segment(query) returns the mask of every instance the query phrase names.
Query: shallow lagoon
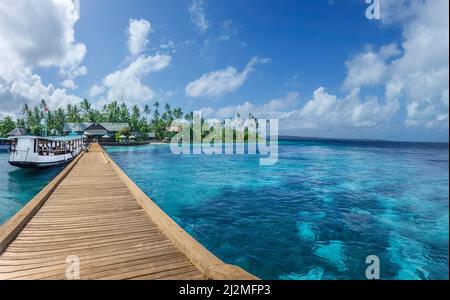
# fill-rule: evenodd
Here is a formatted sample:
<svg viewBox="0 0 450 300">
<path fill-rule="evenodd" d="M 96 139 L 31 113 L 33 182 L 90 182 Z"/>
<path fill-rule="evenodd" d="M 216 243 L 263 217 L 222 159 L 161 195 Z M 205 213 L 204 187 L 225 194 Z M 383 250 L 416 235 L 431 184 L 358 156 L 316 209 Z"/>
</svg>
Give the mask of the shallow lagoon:
<svg viewBox="0 0 450 300">
<path fill-rule="evenodd" d="M 377 255 L 381 261 L 381 277 L 387 279 L 448 279 L 449 177 L 448 144 L 321 141 L 284 141 L 280 143 L 278 164 L 272 166 L 260 166 L 258 156 L 200 156 L 192 155 L 174 156 L 167 145 L 156 145 L 108 148 L 108 152 L 133 180 L 178 223 L 215 254 L 228 263 L 236 264 L 264 279 L 364 279 L 366 265 L 365 260 L 368 255 Z M 9 166 L 7 153 L 0 153 L 0 223 L 4 222 L 21 208 L 60 171 L 62 167 L 40 170 L 23 170 Z"/>
<path fill-rule="evenodd" d="M 138 185 L 174 219 L 212 252 L 228 263 L 236 264 L 264 279 L 365 279 L 366 256 L 377 255 L 381 261 L 381 277 L 387 279 L 439 279 L 448 278 L 449 179 L 448 144 L 323 141 L 285 141 L 280 143 L 278 164 L 271 166 L 260 166 L 258 156 L 196 155 L 173 156 L 166 145 L 107 149 L 113 158 Z"/>
<path fill-rule="evenodd" d="M 9 165 L 8 160 L 9 154 L 6 152 L 0 152 L 0 223 L 1 225 L 17 212 L 57 175 L 64 167 L 62 166 L 40 170 L 34 169 L 22 169 Z"/>
</svg>

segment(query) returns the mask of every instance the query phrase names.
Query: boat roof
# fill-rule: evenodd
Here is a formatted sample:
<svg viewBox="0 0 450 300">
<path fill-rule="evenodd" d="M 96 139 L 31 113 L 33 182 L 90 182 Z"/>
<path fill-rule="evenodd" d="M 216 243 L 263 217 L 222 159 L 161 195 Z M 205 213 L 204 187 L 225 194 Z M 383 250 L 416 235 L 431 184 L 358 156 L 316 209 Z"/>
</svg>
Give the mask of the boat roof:
<svg viewBox="0 0 450 300">
<path fill-rule="evenodd" d="M 79 140 L 83 139 L 83 136 L 68 136 L 54 137 L 48 136 L 50 137 L 36 136 L 19 136 L 14 138 L 25 139 L 43 139 L 51 141 L 70 141 Z"/>
<path fill-rule="evenodd" d="M 14 136 L 12 137 L 19 136 L 26 136 L 27 134 L 27 130 L 23 128 L 16 128 L 12 130 L 6 135 L 9 136 Z"/>
<path fill-rule="evenodd" d="M 99 125 L 108 131 L 112 132 L 116 132 L 122 129 L 130 127 L 128 123 L 90 123 L 84 122 L 82 123 L 68 123 L 64 124 L 64 128 L 63 131 L 66 132 L 81 132 L 86 130 L 90 127 L 95 125 Z"/>
</svg>

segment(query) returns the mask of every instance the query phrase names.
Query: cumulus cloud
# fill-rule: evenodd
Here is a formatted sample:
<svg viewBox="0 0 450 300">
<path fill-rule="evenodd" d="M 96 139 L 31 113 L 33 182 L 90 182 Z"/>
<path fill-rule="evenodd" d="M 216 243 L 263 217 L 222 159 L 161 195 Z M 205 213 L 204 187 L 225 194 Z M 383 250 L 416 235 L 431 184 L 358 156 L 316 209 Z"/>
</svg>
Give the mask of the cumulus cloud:
<svg viewBox="0 0 450 300">
<path fill-rule="evenodd" d="M 50 103 L 56 106 L 74 101 L 78 101 L 78 97 L 67 94 L 65 89 L 57 89 L 52 85 L 45 85 L 38 74 L 34 73 L 37 68 L 57 67 L 60 75 L 65 78 L 64 82 L 67 87 L 76 85 L 72 80 L 78 76 L 86 74 L 87 68 L 82 63 L 87 51 L 85 45 L 75 40 L 74 27 L 79 18 L 74 2 L 70 0 L 5 0 L 0 2 L 0 52 L 2 56 L 0 63 L 0 110 L 3 114 L 8 113 L 17 113 L 19 106 L 25 103 L 33 104 L 44 98 Z"/>
<path fill-rule="evenodd" d="M 142 79 L 147 75 L 151 73 L 160 71 L 168 66 L 171 60 L 170 56 L 157 54 L 153 56 L 140 56 L 128 66 L 126 68 L 117 71 L 106 76 L 103 81 L 103 86 L 108 90 L 107 97 L 110 100 L 132 102 L 146 101 L 154 98 L 155 94 L 151 88 L 142 83 Z"/>
<path fill-rule="evenodd" d="M 107 75 L 103 79 L 100 84 L 94 84 L 90 89 L 89 96 L 93 98 L 99 98 L 104 101 L 123 101 L 133 103 L 137 103 L 154 99 L 157 93 L 150 87 L 143 82 L 146 76 L 152 73 L 158 72 L 168 67 L 171 61 L 171 56 L 164 54 L 145 55 L 141 54 L 148 49 L 148 35 L 151 31 L 151 22 L 142 19 L 138 21 L 134 20 L 130 20 L 128 31 L 128 47 L 133 57 L 126 67 L 122 68 Z"/>
<path fill-rule="evenodd" d="M 347 95 L 344 99 L 340 99 L 335 95 L 329 94 L 322 86 L 313 92 L 313 98 L 306 103 L 303 108 L 293 114 L 297 116 L 300 121 L 297 126 L 301 128 L 318 129 L 328 129 L 336 127 L 359 128 L 371 127 L 372 128 L 383 125 L 394 115 L 398 108 L 398 103 L 395 101 L 385 103 L 381 103 L 376 97 L 369 97 L 363 100 L 354 95 Z M 287 116 L 292 118 L 292 114 Z"/>
<path fill-rule="evenodd" d="M 314 91 L 312 99 L 306 102 L 303 106 L 299 106 L 299 94 L 295 92 L 290 92 L 283 97 L 271 100 L 261 105 L 256 105 L 248 101 L 243 104 L 237 105 L 232 105 L 215 109 L 208 107 L 200 109 L 209 117 L 227 118 L 232 117 L 238 114 L 244 118 L 251 114 L 256 117 L 268 119 L 275 118 L 280 120 L 280 125 L 282 130 L 291 130 L 308 129 L 327 130 L 335 128 L 371 128 L 383 125 L 396 111 L 398 107 L 398 102 L 389 102 L 383 105 L 375 97 L 367 99 L 363 101 L 351 94 L 342 100 L 335 95 L 329 94 L 322 86 Z"/>
<path fill-rule="evenodd" d="M 89 92 L 89 97 L 91 98 L 95 98 L 104 93 L 105 91 L 105 87 L 101 85 L 94 84 L 90 89 Z"/>
<path fill-rule="evenodd" d="M 273 99 L 261 105 L 256 105 L 248 101 L 238 105 L 231 105 L 224 107 L 214 109 L 210 107 L 204 107 L 200 109 L 204 117 L 209 118 L 209 117 L 222 118 L 232 118 L 239 114 L 242 118 L 246 118 L 250 114 L 262 118 L 278 118 L 287 110 L 294 108 L 297 104 L 300 95 L 296 92 L 289 92 L 284 97 Z"/>
<path fill-rule="evenodd" d="M 449 32 L 448 1 L 428 0 L 408 3 L 400 1 L 396 4 L 388 1 L 395 9 L 406 6 L 409 10 L 406 14 L 389 14 L 389 20 L 385 21 L 385 25 L 401 24 L 403 31 L 403 40 L 401 44 L 391 43 L 378 47 L 368 46 L 363 51 L 352 56 L 346 61 L 347 75 L 342 85 L 343 96 L 330 93 L 323 87 L 317 88 L 310 99 L 300 106 L 294 95 L 270 101 L 262 105 L 256 105 L 248 100 L 243 104 L 213 109 L 209 107 L 203 109 L 208 116 L 229 117 L 238 113 L 245 117 L 249 112 L 259 118 L 278 118 L 281 130 L 292 132 L 312 132 L 330 136 L 330 132 L 339 132 L 340 136 L 347 132 L 352 136 L 363 130 L 366 134 L 386 132 L 403 125 L 403 131 L 410 129 L 419 130 L 442 130 L 448 133 L 449 121 L 449 57 Z M 218 76 L 212 73 L 203 77 L 207 83 L 201 91 L 209 91 Z"/>
<path fill-rule="evenodd" d="M 134 56 L 138 55 L 145 51 L 147 47 L 149 42 L 148 37 L 149 33 L 152 32 L 151 23 L 145 19 L 137 20 L 132 19 L 129 21 L 128 34 L 128 46 L 130 53 Z"/>
<path fill-rule="evenodd" d="M 400 46 L 389 44 L 382 47 L 377 52 L 369 48 L 365 52 L 358 54 L 347 62 L 348 74 L 342 86 L 348 91 L 357 94 L 365 87 L 373 86 L 384 88 L 386 101 L 401 101 L 406 113 L 406 118 L 404 123 L 408 126 L 441 127 L 448 127 L 448 97 L 449 63 L 448 57 L 449 49 L 449 1 L 428 0 L 426 1 L 387 1 L 384 7 L 384 22 L 388 24 L 397 23 L 402 24 L 404 41 Z"/>
<path fill-rule="evenodd" d="M 186 86 L 185 93 L 190 97 L 198 98 L 199 97 L 207 97 L 218 98 L 224 95 L 235 91 L 242 86 L 250 74 L 255 70 L 255 66 L 259 64 L 265 64 L 270 62 L 270 58 L 265 58 L 261 59 L 257 57 L 253 57 L 246 66 L 243 71 L 239 72 L 235 67 L 230 66 L 224 69 L 208 73 L 203 75 L 198 79 L 190 83 Z"/>
<path fill-rule="evenodd" d="M 209 23 L 206 17 L 205 10 L 205 1 L 203 0 L 192 0 L 188 7 L 189 13 L 190 11 L 191 20 L 201 33 L 205 33 L 208 29 L 209 27 Z"/>
<path fill-rule="evenodd" d="M 69 89 L 73 89 L 77 88 L 77 84 L 72 80 L 71 79 L 67 79 L 65 80 L 60 84 L 65 88 Z"/>
<path fill-rule="evenodd" d="M 346 90 L 354 92 L 359 92 L 361 87 L 367 86 L 371 86 L 379 84 L 384 78 L 387 67 L 385 62 L 382 56 L 378 53 L 369 50 L 369 51 L 362 53 L 356 55 L 346 62 L 347 72 L 347 76 L 345 80 L 343 85 Z"/>
<path fill-rule="evenodd" d="M 65 89 L 55 88 L 52 84 L 44 85 L 40 76 L 32 72 L 30 68 L 26 68 L 20 71 L 12 82 L 6 82 L 0 75 L 0 115 L 18 115 L 20 110 L 20 106 L 26 103 L 30 105 L 35 105 L 39 103 L 40 99 L 45 99 L 50 106 L 55 107 L 61 107 L 71 103 L 76 103 L 81 100 L 79 97 L 68 94 Z"/>
</svg>

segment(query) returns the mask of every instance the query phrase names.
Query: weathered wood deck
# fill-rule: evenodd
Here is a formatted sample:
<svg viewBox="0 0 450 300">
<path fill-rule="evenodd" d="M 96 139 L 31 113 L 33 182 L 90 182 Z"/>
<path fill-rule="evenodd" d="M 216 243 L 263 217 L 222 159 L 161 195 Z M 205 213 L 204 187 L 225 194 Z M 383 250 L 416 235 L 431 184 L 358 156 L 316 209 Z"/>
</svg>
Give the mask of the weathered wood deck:
<svg viewBox="0 0 450 300">
<path fill-rule="evenodd" d="M 66 261 L 68 257 L 78 257 L 80 264 L 80 279 L 256 279 L 254 276 L 235 266 L 225 264 L 207 250 L 184 231 L 152 202 L 123 172 L 97 144 L 93 144 L 88 152 L 82 154 L 74 161 L 16 215 L 0 228 L 0 279 L 66 279 L 66 272 L 72 265 Z"/>
</svg>

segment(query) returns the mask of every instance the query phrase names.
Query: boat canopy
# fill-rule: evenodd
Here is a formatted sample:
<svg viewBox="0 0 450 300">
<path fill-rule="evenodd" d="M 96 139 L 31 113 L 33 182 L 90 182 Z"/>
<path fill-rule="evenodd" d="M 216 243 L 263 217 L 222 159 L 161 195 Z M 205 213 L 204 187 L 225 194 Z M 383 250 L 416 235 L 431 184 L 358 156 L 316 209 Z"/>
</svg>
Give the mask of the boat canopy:
<svg viewBox="0 0 450 300">
<path fill-rule="evenodd" d="M 51 141 L 58 141 L 62 142 L 79 140 L 83 139 L 83 136 L 71 136 L 55 137 L 51 137 L 33 136 L 19 136 L 14 138 L 23 139 L 39 139 Z"/>
</svg>

